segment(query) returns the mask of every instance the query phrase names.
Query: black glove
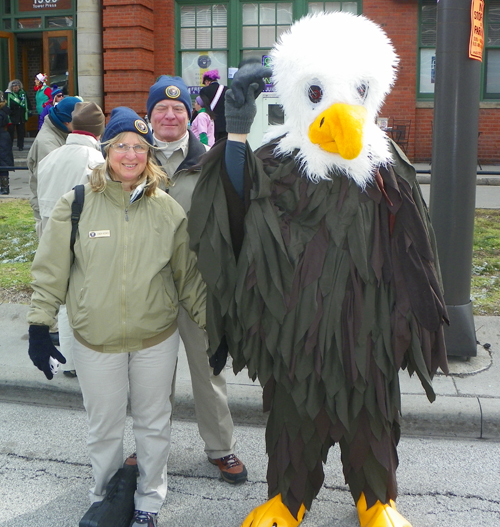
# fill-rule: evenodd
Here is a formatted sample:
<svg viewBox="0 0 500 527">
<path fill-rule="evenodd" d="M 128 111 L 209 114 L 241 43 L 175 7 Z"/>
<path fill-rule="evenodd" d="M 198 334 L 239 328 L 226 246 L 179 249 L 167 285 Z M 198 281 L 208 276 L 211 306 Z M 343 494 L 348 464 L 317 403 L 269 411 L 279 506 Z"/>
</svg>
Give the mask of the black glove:
<svg viewBox="0 0 500 527">
<path fill-rule="evenodd" d="M 265 84 L 262 78 L 271 76 L 271 70 L 261 65 L 261 62 L 249 62 L 242 66 L 236 73 L 232 82 L 231 88 L 226 91 L 225 100 L 225 107 L 226 129 L 228 133 L 243 134 L 248 134 L 256 114 L 256 107 L 255 100 L 265 88 Z"/>
<path fill-rule="evenodd" d="M 225 335 L 223 336 L 216 352 L 210 357 L 209 362 L 210 366 L 213 368 L 213 372 L 215 376 L 219 375 L 224 368 L 227 360 L 228 352 L 228 347 Z"/>
<path fill-rule="evenodd" d="M 53 376 L 50 368 L 49 359 L 51 356 L 62 364 L 66 364 L 66 359 L 57 349 L 53 344 L 49 332 L 49 326 L 31 325 L 29 327 L 29 348 L 28 352 L 31 359 L 34 364 L 39 370 L 43 371 L 47 379 L 51 380 Z"/>
</svg>

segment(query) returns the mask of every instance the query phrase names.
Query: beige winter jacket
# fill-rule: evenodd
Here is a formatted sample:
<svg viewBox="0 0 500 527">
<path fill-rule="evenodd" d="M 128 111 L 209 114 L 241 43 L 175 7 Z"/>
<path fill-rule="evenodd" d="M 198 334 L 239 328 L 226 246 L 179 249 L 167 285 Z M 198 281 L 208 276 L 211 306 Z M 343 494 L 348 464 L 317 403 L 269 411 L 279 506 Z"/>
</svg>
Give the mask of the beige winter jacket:
<svg viewBox="0 0 500 527">
<path fill-rule="evenodd" d="M 39 162 L 52 151 L 65 144 L 68 133 L 61 130 L 55 126 L 47 115 L 42 126 L 35 139 L 28 153 L 27 162 L 28 169 L 31 173 L 29 183 L 32 194 L 30 201 L 36 219 L 40 220 L 41 216 L 39 210 L 37 185 L 38 187 L 38 180 L 37 171 Z"/>
<path fill-rule="evenodd" d="M 111 352 L 136 351 L 153 345 L 165 339 L 175 330 L 179 303 L 200 327 L 205 328 L 205 286 L 197 269 L 195 255 L 189 248 L 186 216 L 180 205 L 160 189 L 151 197 L 142 196 L 130 205 L 130 194 L 122 190 L 121 183 L 109 181 L 103 193 L 92 192 L 89 185 L 85 185 L 85 202 L 79 225 L 79 234 L 75 246 L 75 259 L 73 263 L 70 249 L 71 205 L 74 199 L 74 191 L 64 195 L 56 205 L 42 237 L 32 267 L 34 293 L 28 315 L 28 324 L 52 326 L 60 304 L 66 303 L 71 327 L 79 341 L 97 351 Z"/>
</svg>

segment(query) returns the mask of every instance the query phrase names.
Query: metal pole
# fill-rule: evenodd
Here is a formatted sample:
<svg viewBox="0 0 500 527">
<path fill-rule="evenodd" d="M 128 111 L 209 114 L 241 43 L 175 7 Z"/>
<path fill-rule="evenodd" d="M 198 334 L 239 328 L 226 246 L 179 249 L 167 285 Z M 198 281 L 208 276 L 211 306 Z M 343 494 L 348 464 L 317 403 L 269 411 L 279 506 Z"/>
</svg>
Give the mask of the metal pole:
<svg viewBox="0 0 500 527">
<path fill-rule="evenodd" d="M 449 356 L 476 357 L 477 346 L 470 294 L 477 169 L 477 152 L 481 63 L 468 57 L 468 50 L 471 27 L 471 0 L 438 0 L 437 27 L 436 70 L 430 204 L 430 216 L 436 235 L 444 288 L 445 299 L 450 319 L 450 326 L 444 331 Z"/>
</svg>

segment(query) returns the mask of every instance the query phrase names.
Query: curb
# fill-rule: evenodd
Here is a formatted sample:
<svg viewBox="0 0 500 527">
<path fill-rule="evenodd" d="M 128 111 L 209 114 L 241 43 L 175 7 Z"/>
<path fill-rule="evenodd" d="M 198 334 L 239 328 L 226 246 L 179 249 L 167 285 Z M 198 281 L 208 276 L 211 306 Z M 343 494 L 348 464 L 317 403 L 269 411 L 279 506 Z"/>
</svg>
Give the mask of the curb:
<svg viewBox="0 0 500 527">
<path fill-rule="evenodd" d="M 454 396 L 439 395 L 432 404 L 428 401 L 425 395 L 417 394 L 401 394 L 402 404 L 401 431 L 403 436 L 479 439 L 496 441 L 500 440 L 500 400 L 495 398 Z M 79 389 L 69 390 L 64 388 L 36 386 L 32 383 L 19 384 L 1 381 L 0 401 L 5 402 L 56 407 L 79 410 L 84 409 L 82 396 Z M 233 420 L 236 425 L 265 427 L 268 417 L 262 410 L 260 385 L 241 385 L 228 383 L 228 398 Z M 190 382 L 177 382 L 173 420 L 196 421 L 194 402 L 191 393 Z"/>
<path fill-rule="evenodd" d="M 487 177 L 477 176 L 477 185 L 500 186 L 500 177 Z M 431 184 L 431 176 L 427 175 L 417 174 L 417 180 L 419 184 Z"/>
</svg>

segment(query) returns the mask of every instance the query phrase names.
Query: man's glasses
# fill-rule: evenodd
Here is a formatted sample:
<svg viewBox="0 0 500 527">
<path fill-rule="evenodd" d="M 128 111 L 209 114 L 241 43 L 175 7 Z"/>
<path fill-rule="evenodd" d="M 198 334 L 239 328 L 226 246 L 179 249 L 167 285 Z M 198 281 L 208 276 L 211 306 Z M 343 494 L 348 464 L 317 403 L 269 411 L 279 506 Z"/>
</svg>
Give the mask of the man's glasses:
<svg viewBox="0 0 500 527">
<path fill-rule="evenodd" d="M 145 154 L 149 151 L 149 147 L 145 145 L 141 144 L 130 145 L 123 143 L 115 143 L 109 146 L 118 153 L 122 154 L 126 153 L 132 148 L 136 154 Z"/>
</svg>

